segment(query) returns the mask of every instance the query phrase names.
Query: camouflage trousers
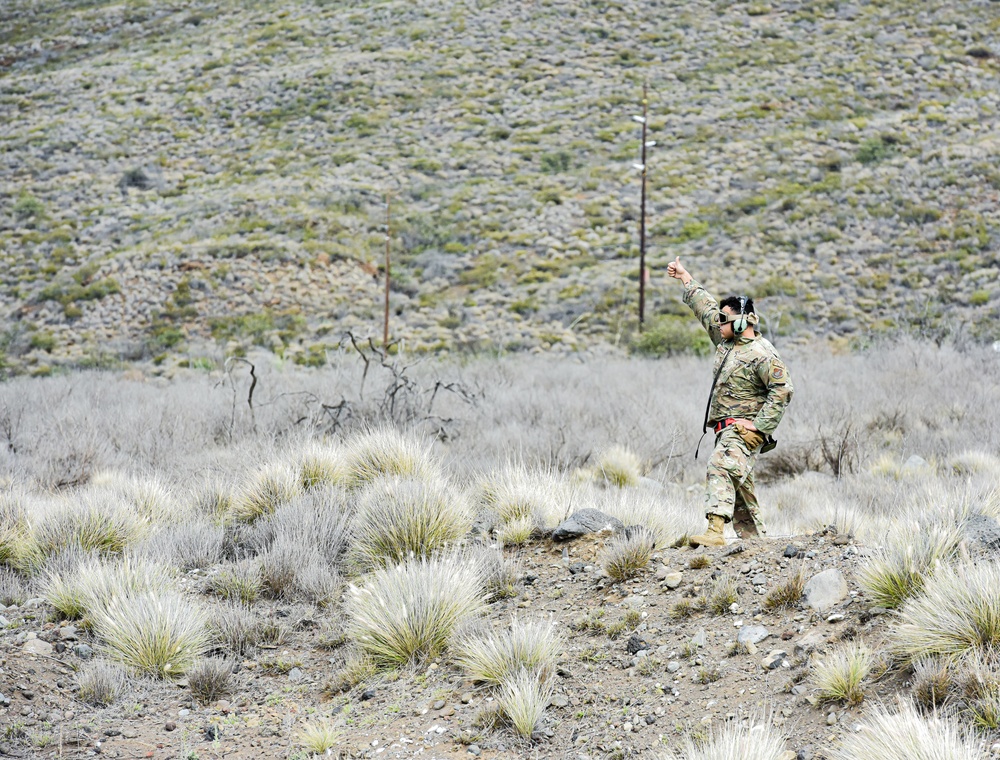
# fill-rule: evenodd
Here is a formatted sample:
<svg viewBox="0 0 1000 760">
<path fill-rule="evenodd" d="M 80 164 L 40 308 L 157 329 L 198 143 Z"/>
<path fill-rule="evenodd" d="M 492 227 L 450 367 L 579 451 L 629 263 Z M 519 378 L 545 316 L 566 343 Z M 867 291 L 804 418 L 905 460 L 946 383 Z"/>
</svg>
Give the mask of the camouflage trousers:
<svg viewBox="0 0 1000 760">
<path fill-rule="evenodd" d="M 740 436 L 735 425 L 731 425 L 718 435 L 707 468 L 706 493 L 706 515 L 717 515 L 734 524 L 734 528 L 739 536 L 767 535 L 755 492 L 755 484 L 753 472 L 754 453 Z"/>
</svg>

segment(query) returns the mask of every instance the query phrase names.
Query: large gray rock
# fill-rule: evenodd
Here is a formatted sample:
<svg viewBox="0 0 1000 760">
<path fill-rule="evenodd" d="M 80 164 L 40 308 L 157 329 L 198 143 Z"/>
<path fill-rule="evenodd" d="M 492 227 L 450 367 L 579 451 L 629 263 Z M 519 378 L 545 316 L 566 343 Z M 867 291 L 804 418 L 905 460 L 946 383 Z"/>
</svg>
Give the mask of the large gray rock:
<svg viewBox="0 0 1000 760">
<path fill-rule="evenodd" d="M 576 538 L 603 530 L 620 531 L 624 526 L 622 522 L 616 518 L 592 508 L 587 508 L 574 513 L 568 517 L 565 521 L 555 528 L 552 535 L 553 540 L 567 540 Z"/>
<path fill-rule="evenodd" d="M 811 578 L 805 585 L 803 594 L 804 605 L 820 612 L 825 612 L 847 597 L 848 591 L 847 582 L 840 570 L 833 568 L 821 572 Z"/>
<path fill-rule="evenodd" d="M 966 520 L 965 527 L 966 536 L 972 542 L 991 552 L 1000 553 L 1000 524 L 994 518 L 981 514 L 973 514 Z"/>
<path fill-rule="evenodd" d="M 737 634 L 737 641 L 742 644 L 750 643 L 751 644 L 756 644 L 764 640 L 769 634 L 767 627 L 756 625 L 742 627 Z"/>
<path fill-rule="evenodd" d="M 49 657 L 53 655 L 53 645 L 40 639 L 35 638 L 27 640 L 23 647 L 24 654 L 31 654 Z"/>
</svg>

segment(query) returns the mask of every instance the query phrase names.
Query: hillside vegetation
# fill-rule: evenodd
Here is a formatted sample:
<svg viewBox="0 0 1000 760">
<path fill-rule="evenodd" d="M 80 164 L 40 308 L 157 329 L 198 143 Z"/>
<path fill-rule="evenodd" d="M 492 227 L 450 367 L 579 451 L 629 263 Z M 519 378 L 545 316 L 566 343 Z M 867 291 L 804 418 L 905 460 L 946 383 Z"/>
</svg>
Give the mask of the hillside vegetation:
<svg viewBox="0 0 1000 760">
<path fill-rule="evenodd" d="M 998 62 L 998 6 L 988 0 L 711 2 L 658 0 L 370 2 L 227 0 L 201 2 L 6 0 L 0 37 L 0 237 L 5 361 L 10 369 L 45 374 L 65 365 L 96 366 L 147 359 L 213 363 L 257 344 L 299 364 L 322 365 L 346 333 L 381 339 L 386 195 L 391 194 L 392 336 L 411 351 L 578 351 L 607 343 L 657 353 L 704 349 L 663 269 L 675 255 L 716 292 L 746 290 L 755 295 L 773 338 L 857 344 L 885 331 L 1000 339 L 997 326 Z M 639 173 L 639 124 L 643 83 L 649 86 L 649 175 L 647 332 L 637 340 Z"/>
</svg>

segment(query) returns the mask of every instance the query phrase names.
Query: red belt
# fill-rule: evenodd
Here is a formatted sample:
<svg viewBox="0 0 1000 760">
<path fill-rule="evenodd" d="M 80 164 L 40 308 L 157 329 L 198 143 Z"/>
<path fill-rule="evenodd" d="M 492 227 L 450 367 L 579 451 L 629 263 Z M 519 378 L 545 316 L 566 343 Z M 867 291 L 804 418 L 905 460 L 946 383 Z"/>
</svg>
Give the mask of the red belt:
<svg viewBox="0 0 1000 760">
<path fill-rule="evenodd" d="M 727 418 L 718 422 L 714 426 L 714 431 L 717 436 L 720 433 L 726 428 L 734 424 L 735 422 L 735 418 Z"/>
</svg>

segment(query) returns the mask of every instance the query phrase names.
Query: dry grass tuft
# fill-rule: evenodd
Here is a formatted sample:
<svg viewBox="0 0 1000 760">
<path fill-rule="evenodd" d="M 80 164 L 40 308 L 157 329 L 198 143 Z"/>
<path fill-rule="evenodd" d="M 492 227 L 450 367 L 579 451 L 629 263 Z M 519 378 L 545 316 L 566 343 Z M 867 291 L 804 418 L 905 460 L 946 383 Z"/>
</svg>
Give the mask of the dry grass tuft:
<svg viewBox="0 0 1000 760">
<path fill-rule="evenodd" d="M 706 600 L 706 608 L 715 615 L 722 615 L 728 613 L 732 604 L 737 601 L 737 581 L 727 574 L 723 574 L 714 580 L 709 589 Z"/>
<path fill-rule="evenodd" d="M 281 506 L 289 502 L 299 495 L 302 489 L 299 474 L 295 468 L 286 464 L 279 463 L 269 465 L 249 477 L 235 495 L 230 514 L 240 522 L 252 523 L 264 516 L 272 514 Z"/>
<path fill-rule="evenodd" d="M 123 695 L 128 685 L 128 673 L 119 665 L 103 661 L 96 661 L 81 671 L 77 677 L 79 687 L 78 698 L 83 702 L 99 707 L 107 707 L 114 703 L 119 697 Z"/>
<path fill-rule="evenodd" d="M 310 755 L 324 755 L 341 743 L 342 731 L 336 728 L 333 718 L 308 723 L 303 727 L 298 736 L 299 743 Z"/>
<path fill-rule="evenodd" d="M 546 681 L 552 674 L 562 642 L 555 632 L 551 622 L 523 622 L 515 618 L 511 620 L 510 625 L 499 631 L 474 631 L 461 637 L 455 646 L 457 663 L 464 668 L 471 679 L 496 686 L 512 678 L 517 672 L 524 670 L 535 674 L 540 681 Z"/>
<path fill-rule="evenodd" d="M 764 598 L 763 607 L 768 610 L 773 610 L 793 606 L 801 599 L 806 581 L 804 573 L 800 570 L 792 576 L 786 579 L 770 591 Z"/>
<path fill-rule="evenodd" d="M 606 482 L 620 488 L 637 486 L 644 471 L 642 460 L 625 446 L 613 446 L 599 454 L 595 467 L 595 474 Z"/>
<path fill-rule="evenodd" d="M 893 609 L 899 607 L 908 599 L 919 593 L 929 577 L 940 564 L 952 560 L 956 554 L 962 535 L 960 527 L 953 522 L 928 525 L 912 524 L 896 527 L 888 536 L 885 545 L 874 554 L 858 573 L 858 581 L 875 602 L 881 606 Z"/>
<path fill-rule="evenodd" d="M 689 559 L 688 564 L 688 569 L 705 569 L 711 565 L 711 560 L 709 556 L 705 554 L 698 554 Z"/>
<path fill-rule="evenodd" d="M 209 613 L 206 626 L 211 642 L 238 657 L 252 653 L 259 645 L 275 646 L 281 644 L 287 636 L 288 632 L 283 626 L 262 618 L 250 608 L 240 604 L 223 604 L 214 606 Z"/>
<path fill-rule="evenodd" d="M 356 515 L 353 525 L 353 539 L 349 555 L 357 564 L 366 569 L 398 563 L 412 556 L 428 557 L 452 545 L 467 534 L 472 524 L 471 511 L 463 495 L 448 487 L 443 481 L 411 478 L 388 477 L 375 479 L 359 495 Z"/>
<path fill-rule="evenodd" d="M 500 685 L 497 700 L 502 710 L 516 733 L 525 738 L 531 738 L 551 698 L 553 689 L 551 681 L 542 682 L 536 673 L 528 671 L 520 671 L 507 679 Z"/>
<path fill-rule="evenodd" d="M 352 490 L 359 489 L 379 478 L 388 476 L 409 477 L 419 480 L 440 480 L 439 467 L 429 455 L 427 443 L 391 428 L 379 428 L 355 435 L 345 442 L 343 454 L 344 484 Z"/>
<path fill-rule="evenodd" d="M 575 489 L 558 473 L 546 471 L 532 471 L 520 464 L 510 463 L 483 477 L 473 490 L 473 505 L 475 509 L 494 514 L 500 526 L 511 525 L 511 533 L 508 537 L 508 543 L 523 543 L 512 534 L 525 535 L 530 524 L 532 531 L 553 527 L 567 515 L 574 500 Z"/>
<path fill-rule="evenodd" d="M 478 562 L 468 557 L 453 556 L 433 559 L 413 559 L 399 565 L 378 570 L 368 576 L 362 587 L 351 586 L 352 593 L 348 605 L 348 630 L 351 636 L 379 665 L 392 666 L 421 661 L 434 657 L 443 650 L 452 634 L 460 624 L 478 613 L 485 603 L 482 572 Z"/>
<path fill-rule="evenodd" d="M 223 659 L 215 658 L 206 658 L 196 662 L 190 669 L 187 674 L 189 688 L 192 695 L 201 705 L 207 705 L 225 697 L 230 693 L 233 672 L 232 664 Z"/>
<path fill-rule="evenodd" d="M 939 760 L 968 760 L 982 756 L 975 743 L 965 738 L 954 723 L 937 713 L 923 717 L 912 704 L 904 702 L 896 713 L 890 712 L 889 708 L 880 706 L 870 712 L 862 730 L 856 733 L 846 732 L 841 745 L 829 751 L 831 760 Z"/>
<path fill-rule="evenodd" d="M 116 596 L 108 600 L 106 605 L 90 612 L 95 633 L 104 643 L 102 647 L 109 658 L 122 664 L 136 673 L 162 678 L 182 676 L 198 660 L 207 647 L 209 638 L 205 625 L 203 613 L 178 594 L 167 592 L 147 592 L 139 594 Z"/>
<path fill-rule="evenodd" d="M 897 625 L 892 630 L 895 652 L 912 660 L 935 655 L 956 661 L 964 656 L 1000 647 L 1000 596 L 995 592 L 1000 586 L 1000 563 L 993 561 L 955 567 L 942 565 L 927 582 L 921 594 L 909 600 L 900 612 Z"/>
<path fill-rule="evenodd" d="M 693 519 L 693 512 L 685 505 L 654 489 L 648 488 L 609 489 L 596 495 L 594 505 L 597 509 L 620 520 L 626 525 L 641 525 L 651 532 L 658 547 L 664 547 L 674 545 L 683 537 L 697 530 L 702 524 L 701 519 Z"/>
<path fill-rule="evenodd" d="M 54 558 L 47 566 L 42 583 L 42 594 L 62 616 L 71 619 L 89 618 L 116 598 L 150 592 L 159 594 L 170 588 L 171 576 L 167 569 L 144 558 L 129 555 L 117 560 L 108 560 L 92 554 L 88 555 L 70 551 Z"/>
<path fill-rule="evenodd" d="M 942 706 L 947 699 L 953 683 L 952 667 L 950 663 L 939 658 L 933 657 L 918 660 L 914 664 L 914 675 L 912 681 L 912 690 L 915 703 L 924 710 L 934 710 Z"/>
<path fill-rule="evenodd" d="M 611 539 L 603 550 L 599 561 L 604 570 L 612 580 L 619 582 L 633 578 L 649 566 L 654 546 L 654 539 L 652 534 L 644 529 L 618 535 Z"/>
<path fill-rule="evenodd" d="M 296 462 L 302 487 L 307 490 L 325 486 L 338 486 L 345 483 L 347 476 L 347 471 L 344 462 L 344 453 L 339 447 L 327 442 L 310 442 L 298 453 Z"/>
<path fill-rule="evenodd" d="M 7 568 L 0 565 L 0 605 L 6 606 L 23 604 L 29 597 L 30 592 L 29 587 L 25 580 L 17 573 Z"/>
<path fill-rule="evenodd" d="M 713 730 L 712 734 L 701 742 L 690 736 L 685 737 L 680 748 L 671 755 L 661 756 L 661 760 L 779 760 L 785 749 L 784 738 L 766 722 L 743 722 L 732 721 L 725 724 L 721 729 Z"/>
<path fill-rule="evenodd" d="M 258 599 L 262 591 L 264 583 L 263 573 L 258 558 L 244 560 L 224 566 L 209 578 L 207 585 L 207 590 L 225 600 L 238 602 L 249 605 Z"/>
<path fill-rule="evenodd" d="M 106 555 L 119 555 L 146 535 L 150 523 L 126 501 L 117 496 L 90 491 L 71 498 L 39 503 L 39 514 L 33 517 L 28 533 L 24 538 L 27 545 L 22 545 L 18 551 L 24 563 L 32 569 L 37 570 L 44 558 L 73 547 Z"/>
<path fill-rule="evenodd" d="M 863 683 L 870 673 L 873 662 L 873 656 L 870 650 L 862 644 L 848 644 L 835 651 L 814 667 L 812 678 L 821 699 L 827 701 L 841 701 L 853 706 L 861 703 L 865 697 Z"/>
</svg>

